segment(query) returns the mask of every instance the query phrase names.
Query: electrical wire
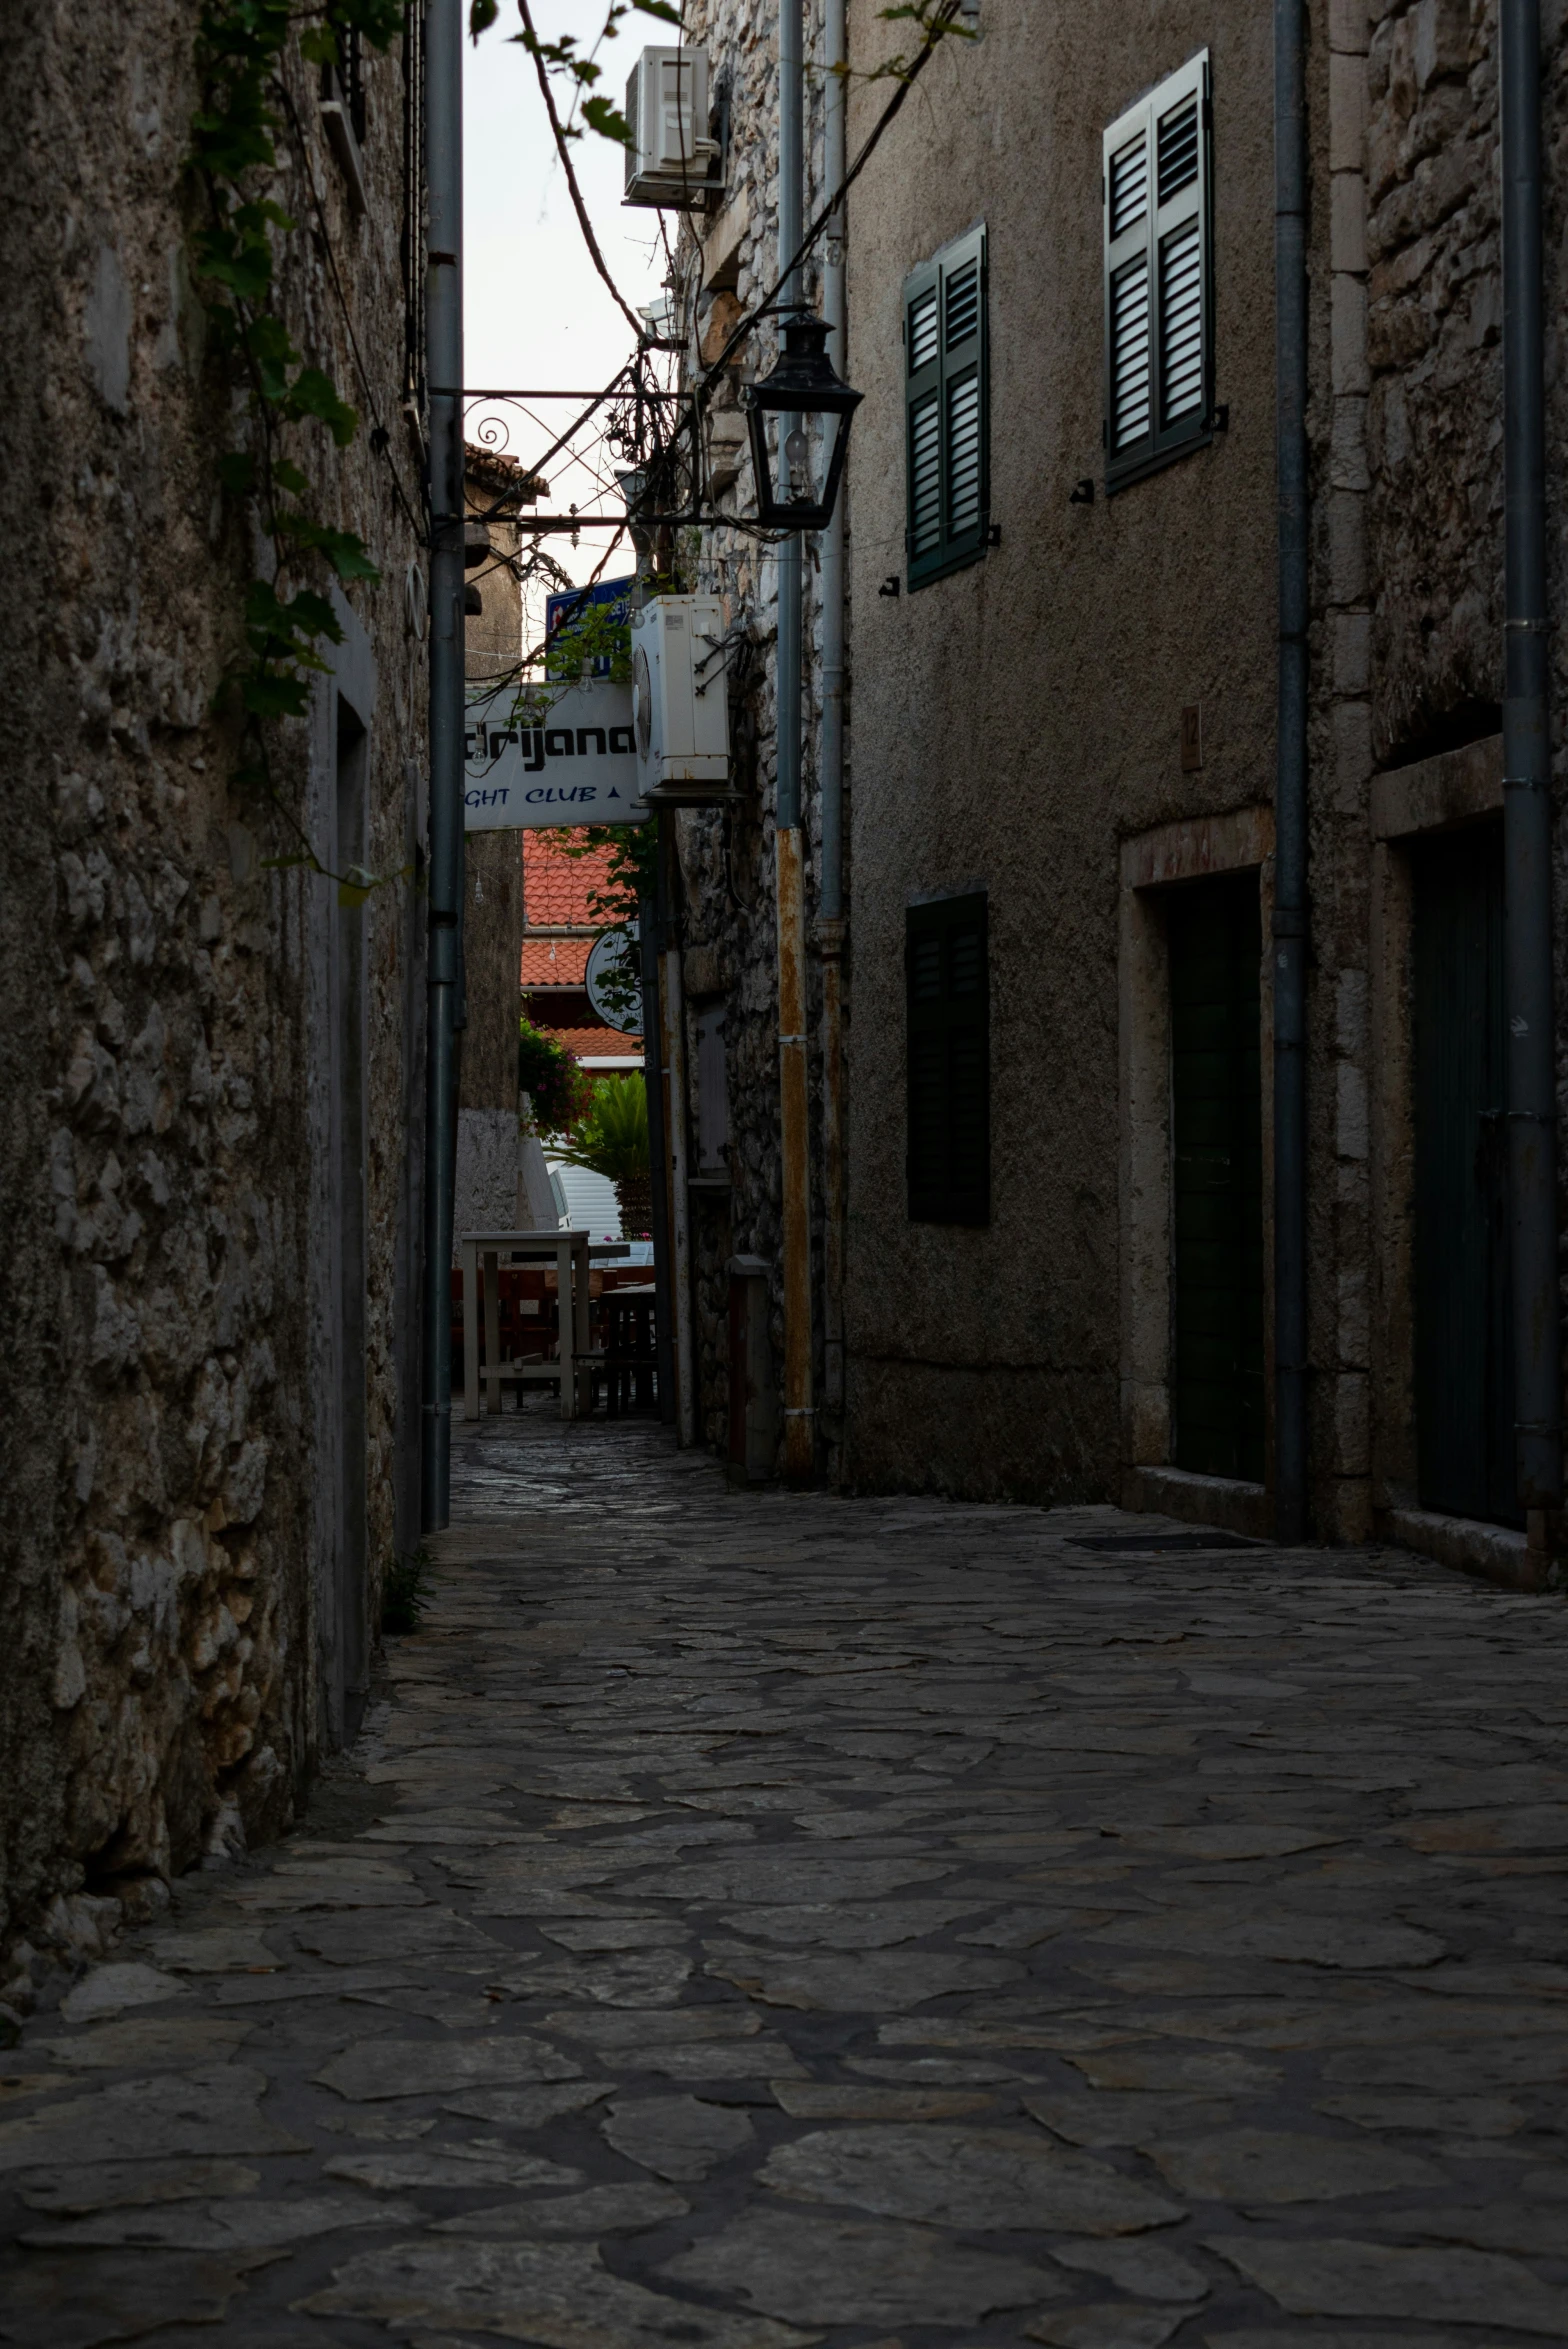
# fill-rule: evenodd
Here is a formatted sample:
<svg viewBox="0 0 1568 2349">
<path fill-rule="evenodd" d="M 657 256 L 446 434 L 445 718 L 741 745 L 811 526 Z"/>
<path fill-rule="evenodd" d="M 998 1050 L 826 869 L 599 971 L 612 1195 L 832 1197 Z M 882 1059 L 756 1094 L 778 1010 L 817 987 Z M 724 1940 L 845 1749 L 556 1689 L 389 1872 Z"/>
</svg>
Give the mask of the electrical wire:
<svg viewBox="0 0 1568 2349">
<path fill-rule="evenodd" d="M 762 301 L 740 321 L 695 390 L 699 399 L 716 385 L 731 355 L 762 317 L 768 315 L 775 300 L 818 241 L 873 154 L 884 133 L 900 111 L 914 83 L 959 12 L 961 0 L 946 0 L 927 30 L 924 44 L 906 73 L 900 76 L 897 90 L 872 129 L 839 186 L 805 234 L 799 246 Z"/>
<path fill-rule="evenodd" d="M 655 462 L 668 462 L 680 440 L 689 432 L 696 448 L 703 415 L 732 355 L 764 316 L 770 315 L 775 299 L 818 242 L 905 103 L 914 84 L 960 12 L 961 0 L 943 0 L 910 67 L 899 76 L 897 89 L 872 128 L 839 185 L 809 227 L 793 256 L 762 300 L 738 322 L 715 359 L 682 402 L 690 397 L 690 411 L 675 421 L 669 442 L 656 454 Z M 564 144 L 542 60 L 535 56 L 557 140 L 582 227 L 607 284 L 627 318 L 633 316 L 603 268 Z M 536 469 L 540 472 L 623 383 L 635 378 L 635 358 L 623 367 L 547 451 Z M 779 544 L 792 533 L 772 530 L 741 517 L 724 516 L 722 525 L 764 545 Z M 531 35 L 533 30 L 526 0 L 518 5 Z"/>
<path fill-rule="evenodd" d="M 374 426 L 369 441 L 373 452 L 386 462 L 399 502 L 416 538 L 423 542 L 427 525 L 414 511 L 405 492 L 396 462 L 391 455 L 390 436 L 382 422 L 373 386 L 360 347 L 338 267 L 336 253 L 293 94 L 280 78 L 275 86 L 285 108 L 312 201 L 333 287 L 343 316 L 351 351 Z"/>
<path fill-rule="evenodd" d="M 644 330 L 642 322 L 624 299 L 610 274 L 597 241 L 571 162 L 568 144 L 556 107 L 546 64 L 540 49 L 527 0 L 518 0 L 519 11 L 525 30 L 527 46 L 534 59 L 540 88 L 558 154 L 584 239 L 598 274 L 639 340 Z"/>
</svg>

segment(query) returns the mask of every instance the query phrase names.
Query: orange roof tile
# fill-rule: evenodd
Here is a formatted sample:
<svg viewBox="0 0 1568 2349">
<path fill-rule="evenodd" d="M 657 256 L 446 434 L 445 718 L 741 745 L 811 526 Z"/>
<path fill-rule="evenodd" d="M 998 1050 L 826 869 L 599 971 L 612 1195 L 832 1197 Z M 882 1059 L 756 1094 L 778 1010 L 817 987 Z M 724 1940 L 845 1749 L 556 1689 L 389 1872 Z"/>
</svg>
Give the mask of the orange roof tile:
<svg viewBox="0 0 1568 2349">
<path fill-rule="evenodd" d="M 523 987 L 580 987 L 584 981 L 588 956 L 593 942 L 587 938 L 525 939 L 521 957 L 521 983 Z"/>
<path fill-rule="evenodd" d="M 598 849 L 581 856 L 567 856 L 556 842 L 540 832 L 525 829 L 521 834 L 522 843 L 525 926 L 597 922 L 604 917 L 595 914 L 589 903 L 590 896 L 608 885 L 611 850 Z"/>
<path fill-rule="evenodd" d="M 643 1046 L 641 1037 L 624 1035 L 618 1031 L 602 1027 L 568 1029 L 542 1026 L 540 1032 L 549 1036 L 578 1058 L 631 1057 L 642 1058 Z"/>
</svg>

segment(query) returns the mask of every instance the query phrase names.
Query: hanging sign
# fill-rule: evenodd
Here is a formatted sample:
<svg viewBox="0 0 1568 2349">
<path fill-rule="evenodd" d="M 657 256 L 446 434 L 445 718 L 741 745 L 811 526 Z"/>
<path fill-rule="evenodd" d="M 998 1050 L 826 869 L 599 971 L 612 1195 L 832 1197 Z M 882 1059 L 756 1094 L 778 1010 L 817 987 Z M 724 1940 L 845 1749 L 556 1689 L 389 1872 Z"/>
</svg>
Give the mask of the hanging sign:
<svg viewBox="0 0 1568 2349">
<path fill-rule="evenodd" d="M 550 704 L 538 724 L 518 720 L 516 687 L 509 685 L 469 694 L 465 740 L 465 827 L 468 831 L 643 822 L 651 812 L 639 797 L 630 685 L 590 678 L 551 690 Z"/>
<path fill-rule="evenodd" d="M 593 943 L 587 959 L 584 984 L 593 1010 L 608 1027 L 624 1033 L 642 1033 L 643 1017 L 640 965 L 637 948 L 639 925 L 634 919 L 622 930 L 604 931 Z"/>
<path fill-rule="evenodd" d="M 546 639 L 563 643 L 570 634 L 573 623 L 592 611 L 603 614 L 610 622 L 624 625 L 629 621 L 636 578 L 634 574 L 552 594 L 546 600 Z M 592 656 L 588 664 L 589 674 L 596 678 L 609 677 L 612 656 L 606 651 Z"/>
</svg>

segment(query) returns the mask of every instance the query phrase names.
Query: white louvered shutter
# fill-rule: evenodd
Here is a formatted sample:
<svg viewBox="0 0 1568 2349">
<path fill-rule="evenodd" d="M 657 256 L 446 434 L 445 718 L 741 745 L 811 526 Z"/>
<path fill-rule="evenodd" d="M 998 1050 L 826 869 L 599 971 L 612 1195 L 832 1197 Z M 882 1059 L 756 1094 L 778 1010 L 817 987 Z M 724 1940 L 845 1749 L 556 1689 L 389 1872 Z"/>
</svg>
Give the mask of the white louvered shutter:
<svg viewBox="0 0 1568 2349">
<path fill-rule="evenodd" d="M 1117 120 L 1104 134 L 1105 422 L 1107 481 L 1112 488 L 1212 428 L 1213 354 L 1209 60 L 1204 50 Z"/>
<path fill-rule="evenodd" d="M 985 551 L 989 520 L 987 302 L 985 231 L 977 227 L 910 274 L 904 288 L 907 495 L 906 538 L 909 584 L 913 589 L 969 562 Z"/>
<path fill-rule="evenodd" d="M 906 549 L 911 568 L 939 554 L 942 538 L 940 269 L 932 262 L 913 274 L 905 286 L 904 319 L 907 456 Z"/>
</svg>

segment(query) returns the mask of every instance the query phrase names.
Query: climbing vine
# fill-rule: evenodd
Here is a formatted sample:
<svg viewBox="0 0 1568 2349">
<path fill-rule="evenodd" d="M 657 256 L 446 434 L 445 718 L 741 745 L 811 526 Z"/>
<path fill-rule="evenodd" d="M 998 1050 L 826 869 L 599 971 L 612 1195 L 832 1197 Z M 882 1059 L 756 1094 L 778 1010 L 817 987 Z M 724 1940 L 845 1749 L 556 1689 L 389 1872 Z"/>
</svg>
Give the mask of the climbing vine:
<svg viewBox="0 0 1568 2349">
<path fill-rule="evenodd" d="M 250 445 L 225 451 L 219 467 L 223 490 L 254 509 L 270 547 L 271 565 L 246 581 L 243 650 L 228 679 L 242 715 L 247 754 L 236 780 L 258 783 L 300 839 L 299 853 L 272 863 L 300 863 L 324 871 L 302 828 L 273 785 L 268 754 L 267 722 L 304 715 L 313 674 L 330 668 L 322 647 L 342 642 L 342 627 L 323 588 L 328 574 L 345 585 L 378 582 L 380 569 L 361 536 L 328 520 L 290 443 L 290 428 L 314 426 L 339 450 L 353 443 L 361 420 L 326 370 L 299 349 L 278 305 L 276 241 L 299 225 L 265 188 L 278 167 L 277 139 L 291 106 L 281 73 L 291 39 L 307 66 L 341 66 L 350 35 L 383 52 L 405 29 L 405 0 L 204 0 L 198 20 L 196 58 L 201 98 L 192 123 L 189 165 L 202 197 L 202 217 L 193 237 L 193 261 L 216 350 L 237 368 L 250 393 Z M 568 81 L 588 129 L 624 141 L 627 128 L 612 106 L 591 92 L 601 69 L 570 35 L 538 46 L 542 64 Z M 600 40 L 633 8 L 678 23 L 678 13 L 663 0 L 611 0 Z M 475 38 L 497 15 L 496 0 L 473 0 L 469 23 Z M 369 875 L 338 876 L 346 894 L 364 895 Z"/>
<path fill-rule="evenodd" d="M 271 787 L 262 722 L 305 713 L 311 672 L 328 668 L 320 646 L 343 641 L 331 603 L 312 581 L 328 571 L 343 583 L 378 581 L 380 573 L 361 536 L 325 519 L 306 474 L 284 445 L 287 427 L 314 423 L 341 450 L 354 440 L 360 419 L 325 371 L 300 352 L 277 306 L 275 238 L 297 226 L 282 206 L 256 186 L 277 168 L 282 52 L 294 34 L 309 65 L 338 64 L 346 35 L 355 34 L 384 51 L 404 27 L 405 0 L 328 0 L 304 14 L 288 0 L 205 0 L 198 22 L 197 64 L 202 96 L 192 126 L 190 165 L 202 191 L 204 216 L 194 235 L 194 263 L 216 348 L 240 368 L 249 389 L 254 428 L 247 448 L 226 451 L 219 463 L 223 489 L 253 505 L 271 547 L 272 567 L 247 581 L 244 606 L 245 653 L 232 672 L 251 756 L 243 775 Z M 317 863 L 307 844 L 302 861 Z"/>
</svg>

